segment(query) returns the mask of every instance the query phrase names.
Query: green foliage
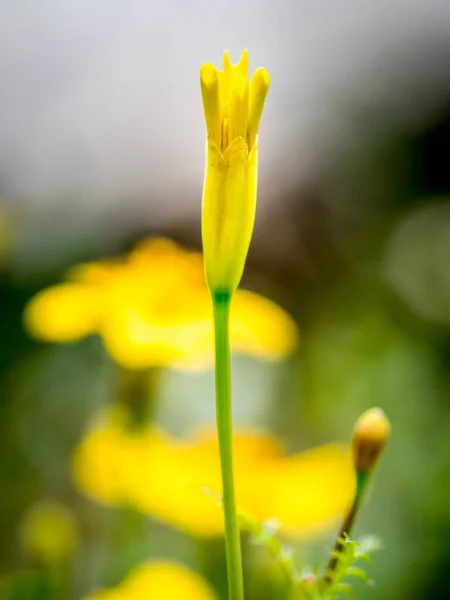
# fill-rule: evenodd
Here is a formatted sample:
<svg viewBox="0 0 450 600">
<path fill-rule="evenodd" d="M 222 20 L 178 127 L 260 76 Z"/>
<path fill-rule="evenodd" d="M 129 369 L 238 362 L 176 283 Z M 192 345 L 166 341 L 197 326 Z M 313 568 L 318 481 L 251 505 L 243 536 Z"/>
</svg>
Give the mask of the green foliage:
<svg viewBox="0 0 450 600">
<path fill-rule="evenodd" d="M 252 542 L 256 545 L 265 547 L 285 574 L 290 590 L 289 600 L 333 600 L 346 596 L 353 597 L 353 587 L 347 579 L 360 579 L 369 585 L 374 584 L 369 576 L 357 563 L 371 561 L 371 554 L 381 548 L 378 539 L 373 536 L 369 536 L 359 543 L 347 537 L 339 539 L 341 549 L 332 551 L 332 556 L 337 558 L 336 564 L 332 571 L 327 573 L 327 579 L 316 569 L 307 566 L 300 573 L 295 564 L 293 549 L 279 538 L 278 532 L 279 526 L 275 520 L 270 520 L 261 524 L 239 514 L 241 525 L 250 533 Z"/>
<path fill-rule="evenodd" d="M 337 558 L 336 567 L 328 574 L 330 579 L 323 583 L 320 597 L 324 600 L 331 600 L 341 597 L 342 595 L 353 596 L 353 589 L 351 583 L 343 580 L 350 578 L 357 578 L 372 586 L 373 582 L 368 575 L 360 566 L 355 566 L 359 561 L 370 562 L 371 558 L 370 554 L 376 551 L 381 547 L 377 537 L 371 536 L 366 538 L 360 543 L 352 540 L 348 537 L 340 538 L 341 549 L 333 551 L 332 556 Z"/>
<path fill-rule="evenodd" d="M 239 515 L 241 525 L 250 533 L 252 543 L 266 548 L 285 574 L 289 583 L 294 586 L 299 585 L 302 579 L 301 575 L 297 570 L 295 566 L 293 549 L 288 545 L 282 542 L 278 535 L 279 523 L 274 519 L 262 523 L 258 523 L 246 517 Z"/>
</svg>

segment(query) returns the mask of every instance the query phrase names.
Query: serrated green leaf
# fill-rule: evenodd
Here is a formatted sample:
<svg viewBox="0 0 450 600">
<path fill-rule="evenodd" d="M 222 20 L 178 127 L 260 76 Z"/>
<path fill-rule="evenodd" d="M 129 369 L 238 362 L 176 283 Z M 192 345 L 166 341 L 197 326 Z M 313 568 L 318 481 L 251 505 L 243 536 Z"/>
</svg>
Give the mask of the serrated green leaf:
<svg viewBox="0 0 450 600">
<path fill-rule="evenodd" d="M 364 552 L 356 552 L 355 555 L 355 559 L 358 560 L 362 560 L 366 562 L 373 562 L 371 557 L 367 554 Z"/>
<path fill-rule="evenodd" d="M 348 567 L 347 572 L 346 570 L 346 575 L 358 578 L 366 582 L 367 584 L 370 580 L 370 578 L 368 575 L 363 569 L 356 567 Z"/>
<path fill-rule="evenodd" d="M 354 593 L 354 591 L 351 585 L 347 583 L 341 583 L 336 586 L 336 592 L 345 594 L 350 597 L 353 597 Z"/>
</svg>

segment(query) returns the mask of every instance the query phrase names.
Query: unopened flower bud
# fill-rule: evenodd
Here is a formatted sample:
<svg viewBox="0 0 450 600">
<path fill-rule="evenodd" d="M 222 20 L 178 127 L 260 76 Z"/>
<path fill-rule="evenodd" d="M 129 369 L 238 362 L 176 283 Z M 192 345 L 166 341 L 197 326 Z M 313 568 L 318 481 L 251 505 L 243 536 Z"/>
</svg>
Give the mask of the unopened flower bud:
<svg viewBox="0 0 450 600">
<path fill-rule="evenodd" d="M 354 464 L 357 473 L 366 473 L 371 471 L 375 465 L 389 438 L 391 427 L 389 421 L 383 411 L 379 408 L 372 408 L 361 415 L 355 424 L 352 441 Z"/>
<path fill-rule="evenodd" d="M 202 65 L 200 79 L 207 134 L 206 161 L 203 195 L 202 222 L 202 236 L 206 276 L 209 288 L 214 293 L 234 293 L 241 279 L 254 227 L 257 189 L 258 154 L 257 135 L 270 79 L 264 68 L 257 69 L 250 81 L 248 75 L 248 54 L 245 49 L 238 64 L 232 66 L 228 53 L 224 52 L 223 72 L 211 64 Z"/>
<path fill-rule="evenodd" d="M 389 438 L 391 427 L 389 421 L 383 411 L 379 408 L 372 408 L 361 415 L 355 425 L 352 438 L 353 460 L 356 473 L 356 488 L 353 502 L 345 515 L 324 578 L 325 585 L 329 585 L 340 563 L 340 555 L 344 547 L 344 540 L 351 532 L 373 469 Z"/>
</svg>

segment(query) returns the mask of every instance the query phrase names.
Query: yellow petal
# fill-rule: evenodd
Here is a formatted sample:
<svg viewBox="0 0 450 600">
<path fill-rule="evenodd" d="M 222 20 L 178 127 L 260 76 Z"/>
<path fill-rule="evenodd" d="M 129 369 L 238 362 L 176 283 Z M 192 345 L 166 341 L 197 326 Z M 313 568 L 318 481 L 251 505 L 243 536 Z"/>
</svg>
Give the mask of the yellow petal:
<svg viewBox="0 0 450 600">
<path fill-rule="evenodd" d="M 114 505 L 119 505 L 125 502 L 126 495 L 124 489 L 122 474 L 124 467 L 124 455 L 127 443 L 127 435 L 122 427 L 109 423 L 88 433 L 76 449 L 72 458 L 72 473 L 78 488 L 84 493 L 95 500 Z"/>
<path fill-rule="evenodd" d="M 220 484 L 220 471 L 217 453 L 208 458 L 203 453 L 203 459 L 197 465 L 198 469 L 194 469 L 194 460 L 198 459 L 198 453 L 171 439 L 164 444 L 135 445 L 133 459 L 128 461 L 127 474 L 128 497 L 137 509 L 162 521 L 170 524 L 192 535 L 205 536 L 214 535 L 221 532 L 223 527 L 223 513 L 217 502 L 204 492 L 205 488 L 218 491 Z M 142 473 L 146 473 L 147 477 L 143 478 Z"/>
<path fill-rule="evenodd" d="M 221 102 L 224 107 L 229 102 L 232 83 L 234 77 L 244 77 L 248 79 L 249 63 L 248 52 L 245 48 L 241 54 L 239 62 L 235 65 L 232 65 L 229 53 L 226 49 L 223 54 L 223 72 L 218 74 L 221 76 Z"/>
<path fill-rule="evenodd" d="M 142 600 L 146 598 L 152 598 L 160 600 L 217 600 L 215 593 L 206 581 L 194 572 L 175 562 L 159 561 L 146 564 L 137 568 L 126 578 L 121 587 L 124 595 L 124 600 Z"/>
<path fill-rule="evenodd" d="M 354 491 L 354 473 L 349 449 L 333 444 L 290 456 L 284 456 L 276 439 L 259 431 L 245 430 L 234 434 L 234 458 L 237 505 L 239 512 L 259 521 L 275 518 L 279 521 L 283 532 L 300 537 L 317 535 L 339 518 L 351 501 Z M 123 465 L 114 474 L 120 473 L 125 498 L 139 510 L 156 518 L 173 525 L 192 535 L 205 537 L 223 534 L 223 513 L 216 500 L 221 494 L 221 475 L 217 438 L 209 432 L 201 432 L 184 441 L 175 440 L 150 428 L 123 441 L 122 451 Z M 110 461 L 103 452 L 103 460 Z"/>
<path fill-rule="evenodd" d="M 248 80 L 249 64 L 248 49 L 243 49 L 240 59 L 238 63 L 235 67 L 236 75 L 240 77 L 246 77 Z"/>
<path fill-rule="evenodd" d="M 142 456 L 147 460 L 158 456 L 162 448 L 168 448 L 165 433 L 155 427 L 141 428 L 130 428 L 131 417 L 128 412 L 120 406 L 115 406 L 107 411 L 101 411 L 94 416 L 91 427 L 73 452 L 71 463 L 71 472 L 75 483 L 79 490 L 93 500 L 115 506 L 129 504 L 129 482 L 136 464 L 142 465 L 136 458 Z M 142 480 L 142 473 L 147 471 L 148 465 L 140 470 L 139 476 Z"/>
<path fill-rule="evenodd" d="M 233 74 L 233 67 L 230 58 L 229 53 L 226 49 L 223 54 L 223 70 L 220 81 L 221 103 L 222 109 L 226 108 L 226 104 L 228 103 L 231 85 Z"/>
<path fill-rule="evenodd" d="M 88 263 L 82 263 L 71 268 L 66 273 L 66 278 L 71 281 L 88 284 L 92 286 L 102 286 L 107 285 L 122 271 L 124 264 L 123 259 L 107 259 Z"/>
<path fill-rule="evenodd" d="M 208 134 L 219 147 L 221 144 L 222 116 L 220 101 L 219 79 L 217 70 L 215 66 L 211 64 L 205 64 L 201 67 L 200 74 L 201 90 L 206 124 Z"/>
<path fill-rule="evenodd" d="M 250 465 L 261 463 L 263 461 L 279 458 L 283 455 L 283 450 L 279 440 L 264 429 L 240 427 L 233 435 L 233 443 L 234 463 L 236 467 L 244 469 Z M 197 455 L 200 461 L 210 460 L 211 458 L 218 463 L 219 451 L 216 426 L 204 426 L 191 432 L 185 444 L 181 446 L 186 454 L 187 448 L 191 455 Z"/>
<path fill-rule="evenodd" d="M 39 339 L 47 341 L 68 342 L 75 341 L 95 332 L 99 321 L 99 314 L 101 310 L 101 298 L 97 291 L 85 285 L 73 283 L 65 283 L 51 287 L 40 292 L 30 300 L 25 310 L 24 317 L 24 326 L 30 334 Z"/>
<path fill-rule="evenodd" d="M 241 352 L 263 359 L 275 360 L 290 355 L 298 345 L 298 330 L 294 322 L 289 315 L 273 302 L 259 295 L 243 290 L 237 290 L 232 301 L 230 319 L 230 337 L 232 349 L 236 351 Z"/>
<path fill-rule="evenodd" d="M 201 355 L 206 347 L 212 348 L 212 327 L 208 311 L 203 318 L 191 319 L 186 305 L 185 322 L 171 324 L 166 321 L 159 323 L 158 315 L 154 314 L 152 319 L 147 319 L 144 311 L 123 308 L 111 314 L 102 326 L 102 335 L 106 348 L 115 361 L 126 368 L 135 369 L 141 369 L 153 366 L 167 366 L 188 357 Z M 183 299 L 178 298 L 182 305 Z"/>
<path fill-rule="evenodd" d="M 246 141 L 247 133 L 247 129 L 249 98 L 249 94 L 248 81 L 247 77 L 237 77 L 234 81 L 230 101 L 228 131 L 228 143 L 229 143 L 239 137 Z"/>
<path fill-rule="evenodd" d="M 119 587 L 108 590 L 101 590 L 85 598 L 85 600 L 144 600 L 148 599 L 161 600 L 217 600 L 214 590 L 202 577 L 177 562 L 169 561 L 154 561 L 140 565 L 131 571 Z"/>
<path fill-rule="evenodd" d="M 337 518 L 341 518 L 353 499 L 355 487 L 355 476 L 349 449 L 338 445 L 320 447 L 267 464 L 257 472 L 244 478 L 237 477 L 236 484 L 241 494 L 241 501 L 250 514 L 263 521 L 273 517 L 279 521 L 283 532 L 299 537 L 316 535 L 331 525 Z"/>
<path fill-rule="evenodd" d="M 238 289 L 233 296 L 230 317 L 230 339 L 231 349 L 233 353 L 249 355 L 262 360 L 280 360 L 292 354 L 298 346 L 299 336 L 297 325 L 289 315 L 280 307 L 271 301 L 261 296 L 251 292 Z M 195 345 L 191 346 L 189 350 L 171 363 L 170 368 L 177 370 L 191 372 L 199 371 L 212 367 L 214 359 L 213 334 L 210 306 L 205 313 L 204 327 L 195 334 Z"/>
<path fill-rule="evenodd" d="M 156 238 L 142 241 L 123 261 L 102 261 L 80 265 L 69 271 L 70 282 L 54 286 L 39 293 L 29 302 L 24 315 L 25 326 L 31 334 L 40 339 L 62 342 L 74 341 L 93 333 L 101 335 L 109 353 L 118 364 L 131 369 L 142 369 L 154 366 L 168 366 L 182 370 L 200 370 L 213 366 L 213 352 L 212 306 L 206 283 L 201 253 L 184 250 L 169 240 Z M 246 353 L 261 359 L 274 360 L 280 359 L 292 352 L 298 340 L 295 326 L 289 316 L 272 302 L 249 292 L 238 291 L 232 303 L 231 318 L 231 343 L 233 351 Z M 232 172 L 247 155 L 243 141 L 237 144 L 240 151 L 233 152 L 234 145 L 223 155 L 217 150 L 217 167 L 220 171 L 222 162 L 230 165 Z"/>
<path fill-rule="evenodd" d="M 256 143 L 257 136 L 261 119 L 265 101 L 270 84 L 270 78 L 267 72 L 264 68 L 260 67 L 255 72 L 252 77 L 250 84 L 249 97 L 249 107 L 248 130 L 247 139 L 250 152 Z"/>
</svg>

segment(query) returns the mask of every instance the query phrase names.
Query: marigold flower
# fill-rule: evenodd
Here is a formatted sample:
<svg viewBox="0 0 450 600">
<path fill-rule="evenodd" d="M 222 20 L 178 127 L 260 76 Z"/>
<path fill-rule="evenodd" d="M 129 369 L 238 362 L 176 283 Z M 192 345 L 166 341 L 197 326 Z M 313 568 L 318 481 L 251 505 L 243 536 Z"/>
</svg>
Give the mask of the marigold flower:
<svg viewBox="0 0 450 600">
<path fill-rule="evenodd" d="M 160 600 L 217 600 L 217 596 L 209 584 L 197 574 L 178 563 L 170 561 L 153 561 L 138 566 L 130 573 L 118 587 L 98 591 L 88 596 L 83 600 L 142 600 L 146 598 L 152 598 Z"/>
<path fill-rule="evenodd" d="M 206 275 L 209 287 L 214 292 L 233 292 L 240 282 L 254 226 L 257 189 L 257 174 L 258 158 L 257 135 L 270 79 L 264 68 L 257 69 L 249 84 L 248 67 L 248 52 L 244 50 L 237 65 L 231 64 L 228 52 L 224 51 L 223 72 L 218 71 L 213 64 L 204 64 L 199 73 L 207 132 L 206 163 L 203 196 L 202 221 L 202 233 Z"/>
<path fill-rule="evenodd" d="M 179 369 L 198 369 L 213 363 L 213 346 L 212 309 L 206 284 L 201 254 L 187 251 L 166 239 L 151 239 L 141 243 L 128 255 L 121 259 L 100 261 L 81 265 L 69 271 L 65 282 L 43 290 L 30 300 L 24 314 L 25 327 L 35 337 L 44 341 L 73 342 L 92 334 L 100 335 L 112 358 L 119 364 L 130 369 L 141 369 L 153 366 L 169 366 Z M 278 360 L 291 353 L 297 344 L 297 329 L 291 318 L 274 303 L 256 294 L 246 291 L 239 291 L 234 299 L 231 317 L 231 342 L 234 350 L 268 360 Z"/>
<path fill-rule="evenodd" d="M 223 511 L 207 491 L 221 495 L 220 463 L 216 434 L 209 430 L 202 430 L 185 440 L 175 439 L 163 432 L 151 427 L 117 432 L 117 447 L 121 446 L 121 452 L 109 453 L 101 438 L 110 439 L 113 432 L 107 419 L 102 425 L 94 427 L 81 442 L 74 455 L 73 474 L 79 489 L 95 500 L 107 503 L 132 505 L 144 512 L 196 536 L 215 536 L 223 533 Z M 348 448 L 333 444 L 288 456 L 284 454 L 278 441 L 271 435 L 255 430 L 239 430 L 233 437 L 235 478 L 237 505 L 240 513 L 261 522 L 276 517 L 284 533 L 299 536 L 309 536 L 320 532 L 342 514 L 352 500 L 354 492 L 354 472 Z M 111 483 L 114 493 L 103 482 L 108 478 L 112 479 Z"/>
</svg>

